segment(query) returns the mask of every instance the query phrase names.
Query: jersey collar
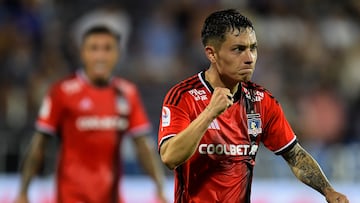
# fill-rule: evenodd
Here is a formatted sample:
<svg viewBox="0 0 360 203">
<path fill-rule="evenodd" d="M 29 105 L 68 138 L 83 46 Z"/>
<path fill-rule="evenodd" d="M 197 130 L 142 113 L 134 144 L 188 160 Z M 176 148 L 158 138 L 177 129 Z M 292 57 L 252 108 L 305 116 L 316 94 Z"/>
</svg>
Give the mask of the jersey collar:
<svg viewBox="0 0 360 203">
<path fill-rule="evenodd" d="M 211 94 L 213 93 L 214 89 L 211 85 L 205 78 L 205 71 L 201 71 L 198 75 L 198 76 L 200 80 L 207 89 Z M 239 99 L 240 101 L 242 91 L 242 87 L 243 87 L 242 83 L 240 83 L 238 89 L 233 98 L 234 98 L 234 102 L 238 101 Z"/>
</svg>

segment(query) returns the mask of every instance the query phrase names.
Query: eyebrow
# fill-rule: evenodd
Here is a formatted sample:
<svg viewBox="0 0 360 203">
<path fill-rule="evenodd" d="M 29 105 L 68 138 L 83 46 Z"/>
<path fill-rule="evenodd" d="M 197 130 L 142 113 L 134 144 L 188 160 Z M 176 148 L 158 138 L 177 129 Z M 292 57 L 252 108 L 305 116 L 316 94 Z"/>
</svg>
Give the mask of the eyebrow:
<svg viewBox="0 0 360 203">
<path fill-rule="evenodd" d="M 245 49 L 249 47 L 249 48 L 253 48 L 257 46 L 257 42 L 255 42 L 249 45 L 239 44 L 232 45 L 234 46 L 231 47 L 236 48 Z"/>
<path fill-rule="evenodd" d="M 258 43 L 257 42 L 253 42 L 255 43 L 250 44 L 251 49 L 252 48 L 257 47 Z"/>
</svg>

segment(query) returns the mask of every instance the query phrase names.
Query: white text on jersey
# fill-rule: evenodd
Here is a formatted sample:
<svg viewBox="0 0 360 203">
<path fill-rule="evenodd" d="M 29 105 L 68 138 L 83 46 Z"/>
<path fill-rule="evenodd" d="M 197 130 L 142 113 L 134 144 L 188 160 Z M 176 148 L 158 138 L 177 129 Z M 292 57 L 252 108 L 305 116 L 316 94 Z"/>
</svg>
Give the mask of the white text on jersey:
<svg viewBox="0 0 360 203">
<path fill-rule="evenodd" d="M 129 124 L 127 119 L 119 117 L 120 116 L 106 116 L 102 117 L 96 116 L 82 116 L 84 117 L 79 117 L 76 121 L 76 126 L 80 131 L 91 130 L 125 130 L 128 126 Z"/>
<path fill-rule="evenodd" d="M 231 155 L 233 156 L 238 155 L 243 156 L 252 155 L 256 155 L 257 150 L 258 146 L 256 145 L 251 146 L 246 144 L 241 144 L 237 145 L 233 144 L 200 144 L 198 148 L 198 152 L 201 154 L 208 154 L 227 155 Z"/>
<path fill-rule="evenodd" d="M 194 89 L 187 91 L 194 97 L 195 101 L 203 100 L 201 101 L 203 101 L 208 99 L 206 94 L 205 90 L 201 90 Z"/>
<path fill-rule="evenodd" d="M 249 90 L 245 88 L 243 88 L 243 89 L 245 93 L 246 98 L 252 100 L 253 102 L 257 102 L 263 100 L 264 96 L 264 92 L 261 92 L 257 90 L 255 91 L 253 97 L 251 97 Z"/>
</svg>

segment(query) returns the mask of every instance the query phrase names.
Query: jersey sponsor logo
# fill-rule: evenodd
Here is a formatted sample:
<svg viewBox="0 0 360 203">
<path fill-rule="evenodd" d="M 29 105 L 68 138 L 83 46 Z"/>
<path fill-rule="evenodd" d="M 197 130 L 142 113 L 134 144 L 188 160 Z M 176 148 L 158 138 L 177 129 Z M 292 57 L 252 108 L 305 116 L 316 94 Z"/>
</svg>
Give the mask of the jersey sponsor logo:
<svg viewBox="0 0 360 203">
<path fill-rule="evenodd" d="M 96 116 L 82 116 L 84 117 L 79 117 L 76 121 L 76 126 L 80 131 L 95 130 L 125 130 L 127 129 L 129 124 L 127 119 L 126 118 L 122 118 L 118 116 L 106 116 L 102 117 Z"/>
<path fill-rule="evenodd" d="M 220 129 L 217 119 L 214 119 L 210 124 L 208 127 L 208 129 L 220 130 Z"/>
<path fill-rule="evenodd" d="M 39 117 L 45 119 L 49 117 L 50 116 L 51 108 L 52 103 L 50 97 L 46 96 L 43 101 L 41 105 L 39 113 Z"/>
<path fill-rule="evenodd" d="M 194 89 L 187 91 L 194 97 L 195 101 L 199 101 L 199 100 L 203 101 L 208 99 L 206 94 L 205 90 L 201 90 Z"/>
<path fill-rule="evenodd" d="M 247 88 L 243 88 L 244 90 L 245 96 L 246 98 L 251 100 L 252 102 L 261 101 L 263 100 L 264 96 L 264 92 L 259 91 L 257 90 L 255 91 L 253 96 L 251 96 L 250 92 Z"/>
<path fill-rule="evenodd" d="M 262 133 L 262 124 L 260 116 L 260 114 L 247 114 L 248 121 L 247 119 L 248 127 L 248 134 L 256 137 L 258 134 Z"/>
<path fill-rule="evenodd" d="M 207 154 L 211 155 L 215 154 L 218 155 L 237 156 L 246 156 L 251 155 L 249 156 L 256 155 L 256 154 L 258 147 L 258 145 L 253 145 L 251 146 L 247 144 L 241 144 L 237 145 L 233 144 L 200 144 L 198 148 L 198 152 L 201 154 Z"/>
</svg>

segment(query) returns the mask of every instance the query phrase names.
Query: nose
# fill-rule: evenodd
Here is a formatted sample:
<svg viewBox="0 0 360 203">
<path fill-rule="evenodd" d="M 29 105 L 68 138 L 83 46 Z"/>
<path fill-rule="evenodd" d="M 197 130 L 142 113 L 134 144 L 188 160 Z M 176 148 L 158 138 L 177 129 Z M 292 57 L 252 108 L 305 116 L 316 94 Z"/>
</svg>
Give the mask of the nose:
<svg viewBox="0 0 360 203">
<path fill-rule="evenodd" d="M 250 65 L 254 63 L 255 56 L 256 55 L 249 50 L 246 50 L 244 54 L 245 54 L 244 58 L 245 56 L 244 62 L 245 64 Z"/>
</svg>

